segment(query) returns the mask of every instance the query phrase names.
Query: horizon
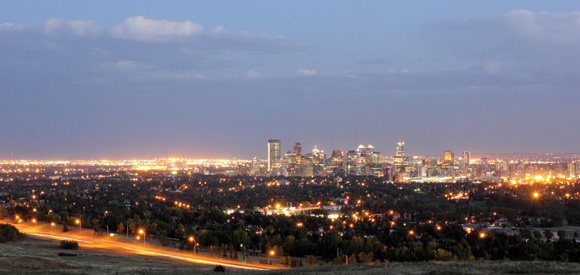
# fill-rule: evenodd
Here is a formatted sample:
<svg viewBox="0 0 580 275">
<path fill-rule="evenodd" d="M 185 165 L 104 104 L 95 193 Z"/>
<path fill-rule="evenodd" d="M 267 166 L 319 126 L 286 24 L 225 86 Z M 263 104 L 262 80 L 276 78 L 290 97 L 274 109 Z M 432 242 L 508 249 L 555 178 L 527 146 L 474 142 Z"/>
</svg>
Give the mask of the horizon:
<svg viewBox="0 0 580 275">
<path fill-rule="evenodd" d="M 0 158 L 3 161 L 106 161 L 126 161 L 149 160 L 155 160 L 159 159 L 166 160 L 176 159 L 199 160 L 242 160 L 240 161 L 250 160 L 257 158 L 260 160 L 267 160 L 267 156 L 260 156 L 256 155 L 239 157 L 235 156 L 231 157 L 223 156 L 213 157 L 203 156 L 163 155 L 161 156 L 135 157 L 124 157 L 116 158 L 98 157 L 76 158 L 61 158 L 39 157 L 35 157 L 19 158 L 15 156 L 14 158 Z M 510 156 L 514 157 L 520 155 L 533 155 L 537 157 L 548 156 L 572 155 L 573 156 L 580 155 L 580 152 L 514 152 L 492 153 L 477 152 L 465 150 L 471 154 L 471 158 L 495 156 L 499 158 L 501 156 L 503 157 Z M 443 149 L 440 154 L 409 154 L 405 153 L 405 156 L 435 158 L 443 158 Z M 381 151 L 376 151 L 381 153 L 381 158 L 387 158 L 395 156 L 395 154 L 385 154 Z M 461 158 L 460 154 L 465 151 L 458 151 L 450 150 L 455 154 L 457 158 Z M 333 150 L 328 150 L 320 149 L 328 156 Z M 282 151 L 280 152 L 293 152 L 292 150 Z M 305 151 L 303 146 L 303 154 L 310 151 Z M 357 148 L 354 147 L 348 150 L 354 150 Z M 334 149 L 339 151 L 341 149 Z"/>
</svg>

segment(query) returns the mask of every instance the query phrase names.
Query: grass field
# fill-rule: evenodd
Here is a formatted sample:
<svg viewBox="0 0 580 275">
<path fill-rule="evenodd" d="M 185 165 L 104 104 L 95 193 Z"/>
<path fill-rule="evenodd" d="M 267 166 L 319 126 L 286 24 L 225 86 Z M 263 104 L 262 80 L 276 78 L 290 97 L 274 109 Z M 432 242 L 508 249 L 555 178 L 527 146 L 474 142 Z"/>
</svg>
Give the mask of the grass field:
<svg viewBox="0 0 580 275">
<path fill-rule="evenodd" d="M 211 267 L 169 260 L 170 259 L 140 255 L 122 255 L 103 249 L 83 249 L 82 244 L 80 250 L 64 250 L 59 248 L 59 240 L 41 240 L 25 237 L 24 239 L 15 243 L 6 243 L 0 244 L 0 272 L 5 273 L 27 274 L 42 273 L 48 273 L 48 271 L 58 271 L 49 273 L 54 274 L 157 274 L 161 273 L 178 274 L 191 273 L 191 271 L 211 271 Z M 77 256 L 59 256 L 59 253 L 70 253 Z"/>
<path fill-rule="evenodd" d="M 112 251 L 97 249 L 85 249 L 73 250 L 60 250 L 58 241 L 39 240 L 26 237 L 17 243 L 8 243 L 0 244 L 0 273 L 21 274 L 165 274 L 220 274 L 212 271 L 212 266 L 203 266 L 155 257 L 140 255 L 125 255 L 117 254 Z M 318 274 L 322 275 L 331 274 L 345 275 L 362 274 L 366 275 L 383 274 L 399 274 L 403 275 L 424 274 L 428 275 L 489 274 L 580 274 L 580 264 L 549 262 L 472 261 L 462 262 L 431 262 L 409 263 L 385 263 L 369 265 L 342 265 L 338 266 L 326 264 L 308 268 L 263 272 L 255 271 L 225 270 L 229 274 L 262 274 L 266 275 L 275 274 Z M 77 256 L 59 256 L 59 253 L 71 253 Z"/>
</svg>

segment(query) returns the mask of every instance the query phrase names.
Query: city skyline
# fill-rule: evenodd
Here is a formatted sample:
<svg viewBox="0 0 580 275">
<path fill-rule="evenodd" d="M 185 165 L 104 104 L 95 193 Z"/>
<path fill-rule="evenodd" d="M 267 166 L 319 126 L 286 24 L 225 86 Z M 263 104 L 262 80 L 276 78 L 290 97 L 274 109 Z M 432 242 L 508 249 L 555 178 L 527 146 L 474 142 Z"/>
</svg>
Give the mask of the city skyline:
<svg viewBox="0 0 580 275">
<path fill-rule="evenodd" d="M 282 139 L 281 154 L 291 149 L 298 140 L 306 152 L 315 145 L 326 151 L 355 147 L 359 144 L 374 144 L 377 150 L 392 155 L 397 141 L 406 141 L 405 150 L 411 155 L 441 155 L 443 150 L 451 150 L 458 156 L 464 151 L 476 153 L 580 152 L 580 128 L 573 126 L 580 118 L 580 98 L 578 80 L 580 6 L 574 1 L 514 1 L 489 5 L 485 2 L 352 3 L 339 1 L 276 3 L 252 1 L 243 3 L 176 2 L 172 5 L 153 2 L 129 1 L 112 5 L 71 1 L 32 4 L 19 1 L 3 1 L 0 19 L 0 116 L 4 118 L 0 140 L 0 159 L 7 159 L 12 152 L 17 159 L 152 158 L 159 157 L 234 158 L 265 157 L 264 140 L 271 137 Z"/>
</svg>

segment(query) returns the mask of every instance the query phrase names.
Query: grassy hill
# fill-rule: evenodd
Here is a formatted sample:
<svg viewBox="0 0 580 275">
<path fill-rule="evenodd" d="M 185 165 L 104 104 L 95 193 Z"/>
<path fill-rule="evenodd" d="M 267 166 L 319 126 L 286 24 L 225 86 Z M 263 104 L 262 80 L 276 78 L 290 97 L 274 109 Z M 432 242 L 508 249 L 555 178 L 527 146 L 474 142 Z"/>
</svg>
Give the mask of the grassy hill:
<svg viewBox="0 0 580 275">
<path fill-rule="evenodd" d="M 39 240 L 26 237 L 16 243 L 0 243 L 0 273 L 21 274 L 161 274 L 221 274 L 212 271 L 213 267 L 180 262 L 168 259 L 141 255 L 121 255 L 105 249 L 86 249 L 81 246 L 81 250 L 73 251 L 60 249 L 58 240 Z M 384 263 L 369 265 L 334 265 L 326 264 L 313 267 L 287 270 L 262 272 L 255 272 L 227 269 L 225 274 L 260 274 L 264 275 L 277 274 L 283 275 L 288 274 L 327 275 L 334 274 L 350 275 L 359 274 L 367 275 L 382 274 L 401 274 L 409 275 L 418 274 L 434 275 L 479 274 L 483 275 L 496 274 L 580 274 L 580 264 L 551 262 L 478 261 L 455 262 Z M 65 252 L 75 255 L 61 255 Z"/>
</svg>

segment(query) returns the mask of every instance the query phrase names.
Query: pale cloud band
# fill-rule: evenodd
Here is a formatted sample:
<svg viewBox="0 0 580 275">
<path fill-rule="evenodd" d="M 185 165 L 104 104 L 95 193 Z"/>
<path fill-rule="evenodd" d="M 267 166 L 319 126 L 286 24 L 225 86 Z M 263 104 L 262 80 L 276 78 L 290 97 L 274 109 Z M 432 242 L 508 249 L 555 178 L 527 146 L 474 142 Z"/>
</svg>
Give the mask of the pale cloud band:
<svg viewBox="0 0 580 275">
<path fill-rule="evenodd" d="M 316 69 L 299 69 L 297 72 L 298 75 L 308 76 L 312 76 L 317 74 L 318 73 Z"/>
<path fill-rule="evenodd" d="M 149 19 L 142 16 L 128 17 L 125 22 L 119 25 L 114 26 L 110 31 L 111 35 L 116 38 L 133 40 L 145 42 L 162 42 L 173 38 L 189 36 L 201 33 L 204 29 L 201 25 L 193 23 L 189 21 L 177 22 L 173 21 Z"/>
</svg>

